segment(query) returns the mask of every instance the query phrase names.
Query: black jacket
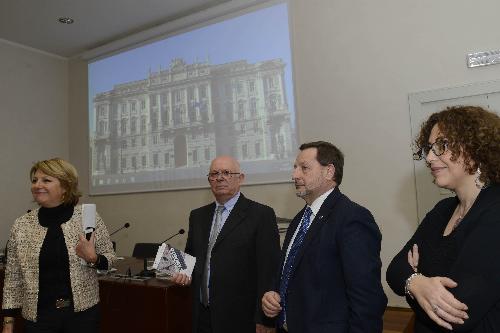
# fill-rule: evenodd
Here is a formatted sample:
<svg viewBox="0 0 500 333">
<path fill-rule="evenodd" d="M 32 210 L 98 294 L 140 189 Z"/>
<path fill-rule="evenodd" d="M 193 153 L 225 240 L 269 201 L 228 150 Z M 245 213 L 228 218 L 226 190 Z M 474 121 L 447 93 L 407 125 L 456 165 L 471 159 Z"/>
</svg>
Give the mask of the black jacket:
<svg viewBox="0 0 500 333">
<path fill-rule="evenodd" d="M 287 293 L 287 324 L 289 333 L 382 333 L 383 315 L 387 302 L 381 283 L 381 262 L 380 258 L 381 234 L 370 212 L 365 208 L 352 201 L 336 188 L 326 198 L 308 230 L 294 263 L 294 268 L 289 279 Z M 303 210 L 296 215 L 291 223 L 284 242 L 280 269 L 283 264 L 288 246 L 303 214 Z M 274 288 L 279 291 L 279 281 Z M 278 274 L 281 278 L 281 269 Z"/>
<path fill-rule="evenodd" d="M 275 214 L 272 208 L 250 200 L 241 194 L 220 232 L 212 251 L 211 260 L 209 294 L 211 321 L 213 332 L 222 333 L 255 333 L 256 323 L 273 326 L 275 321 L 265 317 L 261 308 L 261 298 L 266 291 L 271 290 L 273 277 L 276 271 L 279 258 L 279 237 Z M 193 324 L 193 332 L 196 332 L 198 321 L 198 313 L 200 305 L 200 288 L 209 240 L 209 235 L 215 209 L 215 202 L 192 211 L 189 220 L 189 229 L 186 247 L 186 252 L 197 258 L 192 278 Z"/>
<path fill-rule="evenodd" d="M 449 252 L 442 261 L 442 265 L 438 264 L 434 258 L 442 255 L 434 252 L 443 238 L 443 232 L 453 213 L 459 200 L 455 197 L 442 200 L 427 214 L 413 236 L 392 261 L 387 270 L 387 281 L 392 289 L 399 295 L 404 296 L 404 285 L 406 280 L 413 272 L 407 261 L 407 253 L 414 243 L 419 246 L 419 271 L 426 276 L 446 276 L 458 283 L 458 287 L 449 290 L 457 299 L 467 305 L 469 318 L 463 325 L 457 324 L 452 324 L 454 332 L 475 332 L 479 333 L 500 332 L 500 187 L 497 183 L 481 191 L 472 207 L 457 227 L 448 237 L 453 236 L 454 240 L 449 248 Z M 407 297 L 408 302 L 416 313 L 415 333 L 437 332 L 449 332 L 430 320 L 418 303 Z"/>
</svg>

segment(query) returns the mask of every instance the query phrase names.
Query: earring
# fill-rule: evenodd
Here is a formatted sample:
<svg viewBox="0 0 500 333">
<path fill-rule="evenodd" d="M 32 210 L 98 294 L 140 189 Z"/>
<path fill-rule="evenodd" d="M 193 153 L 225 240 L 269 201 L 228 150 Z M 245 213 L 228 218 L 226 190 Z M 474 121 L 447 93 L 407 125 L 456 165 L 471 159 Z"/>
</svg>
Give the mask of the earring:
<svg viewBox="0 0 500 333">
<path fill-rule="evenodd" d="M 480 168 L 478 167 L 476 171 L 476 173 L 475 184 L 478 189 L 483 189 L 485 185 L 484 182 L 483 182 L 480 180 L 481 172 Z"/>
</svg>

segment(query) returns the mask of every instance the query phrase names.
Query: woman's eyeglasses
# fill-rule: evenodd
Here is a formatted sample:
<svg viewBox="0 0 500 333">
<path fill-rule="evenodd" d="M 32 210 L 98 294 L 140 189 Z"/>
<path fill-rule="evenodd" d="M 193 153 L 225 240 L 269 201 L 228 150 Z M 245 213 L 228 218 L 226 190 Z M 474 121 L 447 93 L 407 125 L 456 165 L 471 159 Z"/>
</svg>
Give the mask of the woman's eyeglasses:
<svg viewBox="0 0 500 333">
<path fill-rule="evenodd" d="M 431 150 L 436 156 L 440 156 L 444 154 L 448 148 L 448 140 L 444 138 L 438 138 L 434 143 L 423 146 L 418 152 L 414 153 L 414 159 L 417 160 L 424 159 L 428 155 Z"/>
</svg>

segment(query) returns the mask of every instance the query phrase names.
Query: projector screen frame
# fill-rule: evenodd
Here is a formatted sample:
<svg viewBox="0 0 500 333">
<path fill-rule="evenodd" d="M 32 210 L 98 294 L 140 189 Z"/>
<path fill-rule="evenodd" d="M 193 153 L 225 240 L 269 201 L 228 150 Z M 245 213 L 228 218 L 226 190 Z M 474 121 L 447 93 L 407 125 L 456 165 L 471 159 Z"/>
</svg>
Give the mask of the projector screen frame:
<svg viewBox="0 0 500 333">
<path fill-rule="evenodd" d="M 293 13 L 289 0 L 273 0 L 271 1 L 231 1 L 206 10 L 202 12 L 193 14 L 126 38 L 106 45 L 85 53 L 81 57 L 90 63 L 170 37 L 185 33 L 206 26 L 268 7 L 280 4 L 286 4 L 288 14 L 288 27 L 291 63 L 290 70 L 292 77 L 291 91 L 287 93 L 292 93 L 293 113 L 291 113 L 294 132 L 293 140 L 299 141 L 299 126 L 297 122 L 296 95 L 296 85 L 293 80 L 295 73 L 293 39 L 293 31 L 292 26 Z M 92 196 L 167 191 L 190 190 L 195 189 L 206 188 L 209 186 L 207 181 L 191 186 L 154 187 L 153 182 L 150 182 L 148 188 L 120 189 L 100 193 L 96 191 L 92 182 L 92 160 L 90 142 L 90 117 L 87 131 L 89 147 L 89 195 Z M 291 182 L 291 174 L 290 178 L 286 179 L 258 181 L 252 179 L 252 177 L 247 177 L 246 185 L 256 185 L 286 183 Z M 246 163 L 242 160 L 242 171 L 245 172 Z M 290 171 L 292 168 L 293 160 L 290 164 Z M 298 142 L 294 142 L 296 147 Z"/>
</svg>

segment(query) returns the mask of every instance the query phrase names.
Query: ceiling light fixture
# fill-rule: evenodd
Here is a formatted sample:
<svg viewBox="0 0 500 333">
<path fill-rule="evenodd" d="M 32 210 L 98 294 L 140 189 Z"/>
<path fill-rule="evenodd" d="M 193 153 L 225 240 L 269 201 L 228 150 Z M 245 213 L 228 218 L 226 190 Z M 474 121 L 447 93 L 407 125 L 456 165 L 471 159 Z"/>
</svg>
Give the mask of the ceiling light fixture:
<svg viewBox="0 0 500 333">
<path fill-rule="evenodd" d="M 61 17 L 57 20 L 61 23 L 66 24 L 70 24 L 74 23 L 74 19 L 73 19 L 69 17 Z"/>
</svg>

